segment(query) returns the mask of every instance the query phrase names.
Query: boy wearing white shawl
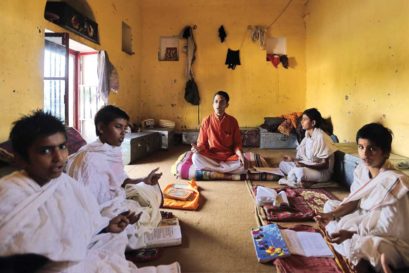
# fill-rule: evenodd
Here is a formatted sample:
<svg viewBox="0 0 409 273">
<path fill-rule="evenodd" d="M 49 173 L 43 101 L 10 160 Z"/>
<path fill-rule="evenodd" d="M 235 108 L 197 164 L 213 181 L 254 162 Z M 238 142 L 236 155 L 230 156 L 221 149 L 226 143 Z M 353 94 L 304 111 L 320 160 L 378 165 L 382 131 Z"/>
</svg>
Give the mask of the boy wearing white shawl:
<svg viewBox="0 0 409 273">
<path fill-rule="evenodd" d="M 390 266 L 396 269 L 409 266 L 409 234 L 407 230 L 409 223 L 408 217 L 409 213 L 409 199 L 408 195 L 409 183 L 408 177 L 394 169 L 391 163 L 387 160 L 391 151 L 392 134 L 390 130 L 378 123 L 372 123 L 364 126 L 357 132 L 358 153 L 362 161 L 357 167 L 354 174 L 354 183 L 350 195 L 337 205 L 333 202 L 324 207 L 324 213 L 319 213 L 316 218 L 319 223 L 324 225 L 337 252 L 346 257 L 356 268 L 358 272 L 366 272 L 369 264 L 374 267 L 377 272 L 381 272 L 382 265 L 385 269 L 385 256 Z"/>
<path fill-rule="evenodd" d="M 22 164 L 25 170 L 12 173 L 0 180 L 0 255 L 3 261 L 16 256 L 23 257 L 28 254 L 44 258 L 41 263 L 45 264 L 38 272 L 84 272 L 91 273 L 114 272 L 125 272 L 129 273 L 138 272 L 137 266 L 125 260 L 124 253 L 127 241 L 126 235 L 123 231 L 128 224 L 137 220 L 135 214 L 126 212 L 111 219 L 101 217 L 96 199 L 82 185 L 63 173 L 63 168 L 68 156 L 65 128 L 61 121 L 49 114 L 41 111 L 36 111 L 30 116 L 24 117 L 15 123 L 10 135 L 11 142 L 17 158 Z M 18 267 L 25 264 L 15 264 L 8 267 L 18 271 Z M 27 270 L 33 271 L 40 268 L 31 268 Z"/>
<path fill-rule="evenodd" d="M 282 172 L 287 175 L 287 178 L 281 178 L 278 183 L 296 187 L 301 186 L 308 186 L 310 182 L 324 182 L 329 180 L 333 172 L 334 162 L 334 153 L 336 149 L 330 137 L 321 129 L 320 129 L 323 119 L 319 111 L 314 108 L 304 110 L 301 121 L 302 127 L 305 131 L 305 137 L 297 148 L 296 157 L 284 156 L 284 160 L 280 162 L 279 167 Z"/>
<path fill-rule="evenodd" d="M 146 178 L 140 179 L 130 179 L 125 172 L 120 145 L 122 144 L 129 121 L 129 116 L 119 108 L 111 105 L 108 105 L 101 108 L 96 114 L 95 119 L 96 133 L 99 139 L 92 143 L 85 145 L 76 153 L 70 156 L 67 164 L 66 173 L 84 185 L 93 193 L 97 200 L 103 216 L 110 218 L 119 213 L 130 210 L 141 216 L 134 226 L 128 226 L 127 230 L 129 242 L 128 247 L 132 249 L 137 249 L 145 247 L 144 237 L 144 233 L 149 233 L 158 225 L 161 219 L 159 208 L 162 201 L 162 194 L 159 186 L 158 181 L 162 174 L 155 172 L 159 169 L 154 169 Z"/>
</svg>

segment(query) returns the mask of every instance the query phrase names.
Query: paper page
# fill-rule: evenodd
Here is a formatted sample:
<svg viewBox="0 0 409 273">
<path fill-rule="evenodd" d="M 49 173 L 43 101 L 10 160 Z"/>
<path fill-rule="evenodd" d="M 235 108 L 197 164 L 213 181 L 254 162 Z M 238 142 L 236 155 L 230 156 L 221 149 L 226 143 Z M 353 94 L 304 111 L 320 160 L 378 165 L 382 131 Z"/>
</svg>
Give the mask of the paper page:
<svg viewBox="0 0 409 273">
<path fill-rule="evenodd" d="M 305 256 L 304 253 L 303 247 L 300 242 L 297 235 L 297 232 L 292 230 L 286 229 L 282 229 L 281 232 L 285 240 L 289 250 L 291 254 L 293 254 Z"/>
<path fill-rule="evenodd" d="M 266 39 L 266 50 L 268 54 L 273 54 L 286 55 L 287 46 L 286 45 L 286 38 L 284 37 L 271 37 Z"/>
<path fill-rule="evenodd" d="M 161 226 L 154 229 L 152 233 L 146 233 L 145 236 L 145 242 L 148 246 L 161 245 L 166 245 L 166 243 L 172 243 L 181 241 L 182 236 L 180 226 L 178 225 L 173 225 L 169 226 Z"/>
<path fill-rule="evenodd" d="M 333 254 L 324 239 L 320 233 L 314 232 L 297 232 L 297 236 L 299 241 L 302 246 L 303 250 L 305 254 L 304 256 L 311 257 L 333 257 Z"/>
</svg>

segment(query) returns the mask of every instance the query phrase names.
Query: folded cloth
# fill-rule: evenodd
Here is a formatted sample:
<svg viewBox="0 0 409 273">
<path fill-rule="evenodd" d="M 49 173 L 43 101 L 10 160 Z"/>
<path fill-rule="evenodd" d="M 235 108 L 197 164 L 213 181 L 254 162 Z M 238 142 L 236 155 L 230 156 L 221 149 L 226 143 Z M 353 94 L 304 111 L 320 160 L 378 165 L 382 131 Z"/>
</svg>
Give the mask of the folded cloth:
<svg viewBox="0 0 409 273">
<path fill-rule="evenodd" d="M 277 196 L 277 192 L 273 189 L 261 186 L 258 186 L 256 192 L 256 202 L 258 206 L 261 206 L 265 204 L 271 204 L 274 202 L 275 202 Z"/>
</svg>

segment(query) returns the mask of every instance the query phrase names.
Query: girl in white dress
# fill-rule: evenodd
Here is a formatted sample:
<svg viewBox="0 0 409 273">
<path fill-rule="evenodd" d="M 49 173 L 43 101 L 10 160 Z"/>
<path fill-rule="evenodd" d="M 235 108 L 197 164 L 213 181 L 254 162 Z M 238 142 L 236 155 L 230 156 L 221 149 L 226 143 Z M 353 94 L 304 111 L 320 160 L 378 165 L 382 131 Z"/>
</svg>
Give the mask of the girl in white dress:
<svg viewBox="0 0 409 273">
<path fill-rule="evenodd" d="M 304 110 L 301 121 L 302 127 L 306 132 L 304 137 L 297 149 L 296 158 L 285 155 L 279 165 L 280 170 L 288 176 L 279 180 L 279 184 L 284 184 L 295 187 L 303 186 L 305 187 L 311 184 L 311 182 L 324 182 L 329 180 L 333 172 L 334 162 L 334 153 L 336 149 L 329 135 L 326 134 L 321 128 L 323 119 L 319 111 L 315 108 Z"/>
</svg>

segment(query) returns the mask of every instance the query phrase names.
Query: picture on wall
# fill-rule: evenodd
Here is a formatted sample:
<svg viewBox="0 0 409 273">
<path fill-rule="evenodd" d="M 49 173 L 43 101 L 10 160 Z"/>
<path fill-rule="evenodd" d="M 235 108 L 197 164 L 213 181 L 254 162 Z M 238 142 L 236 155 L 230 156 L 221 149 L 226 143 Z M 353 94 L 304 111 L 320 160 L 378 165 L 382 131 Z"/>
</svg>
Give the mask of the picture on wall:
<svg viewBox="0 0 409 273">
<path fill-rule="evenodd" d="M 177 36 L 173 36 L 167 37 L 162 36 L 161 38 L 160 36 L 160 47 L 158 57 L 159 61 L 178 61 L 179 59 L 179 39 Z"/>
</svg>

